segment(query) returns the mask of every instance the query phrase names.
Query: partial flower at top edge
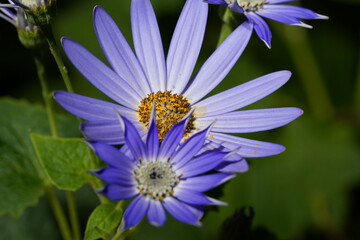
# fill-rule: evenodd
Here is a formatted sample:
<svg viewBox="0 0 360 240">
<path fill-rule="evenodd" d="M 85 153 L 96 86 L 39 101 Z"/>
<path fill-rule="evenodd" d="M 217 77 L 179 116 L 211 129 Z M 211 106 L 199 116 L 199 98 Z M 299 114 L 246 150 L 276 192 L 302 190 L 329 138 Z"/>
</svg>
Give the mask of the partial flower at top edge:
<svg viewBox="0 0 360 240">
<path fill-rule="evenodd" d="M 9 0 L 9 4 L 0 4 L 0 17 L 14 26 L 17 30 L 19 39 L 22 44 L 27 48 L 34 48 L 43 44 L 45 40 L 40 28 L 36 25 L 35 25 L 28 21 L 28 18 L 23 8 L 20 7 L 13 2 L 14 1 Z"/>
<path fill-rule="evenodd" d="M 267 18 L 279 22 L 290 25 L 301 26 L 301 27 L 312 28 L 310 25 L 306 24 L 298 19 L 328 19 L 328 17 L 323 15 L 318 14 L 313 11 L 312 10 L 296 6 L 285 4 L 280 4 L 278 3 L 288 2 L 292 0 L 203 0 L 206 2 L 212 4 L 224 5 L 230 8 L 231 10 L 245 15 L 249 22 L 254 25 L 254 29 L 261 40 L 265 43 L 267 47 L 271 48 L 271 42 L 272 34 L 270 29 L 267 23 L 262 18 Z"/>
<path fill-rule="evenodd" d="M 56 14 L 56 0 L 12 0 L 13 3 L 20 7 L 26 12 L 28 20 L 32 24 L 40 26 L 40 27 L 50 25 L 53 18 Z"/>
</svg>

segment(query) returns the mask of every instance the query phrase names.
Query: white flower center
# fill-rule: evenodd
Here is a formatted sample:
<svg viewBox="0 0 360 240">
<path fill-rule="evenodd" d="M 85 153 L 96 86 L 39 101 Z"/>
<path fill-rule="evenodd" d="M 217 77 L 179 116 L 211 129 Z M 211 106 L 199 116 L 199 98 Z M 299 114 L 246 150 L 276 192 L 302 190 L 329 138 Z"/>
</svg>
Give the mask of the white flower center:
<svg viewBox="0 0 360 240">
<path fill-rule="evenodd" d="M 251 12 L 249 11 L 255 12 L 262 8 L 266 1 L 266 0 L 227 0 L 225 1 L 229 4 L 233 4 L 236 1 L 240 7 L 244 9 L 244 11 Z"/>
<path fill-rule="evenodd" d="M 167 197 L 174 193 L 173 189 L 176 187 L 180 180 L 181 176 L 177 176 L 175 172 L 174 172 L 170 163 L 166 161 L 150 162 L 142 162 L 141 160 L 134 172 L 137 185 L 137 191 L 145 196 L 149 197 L 154 200 L 162 200 Z"/>
</svg>

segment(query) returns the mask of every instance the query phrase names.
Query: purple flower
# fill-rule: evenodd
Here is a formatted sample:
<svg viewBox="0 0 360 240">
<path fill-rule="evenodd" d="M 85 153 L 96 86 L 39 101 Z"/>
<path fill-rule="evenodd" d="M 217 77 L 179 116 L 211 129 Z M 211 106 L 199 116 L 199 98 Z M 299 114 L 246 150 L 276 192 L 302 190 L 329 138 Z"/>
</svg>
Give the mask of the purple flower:
<svg viewBox="0 0 360 240">
<path fill-rule="evenodd" d="M 252 32 L 252 25 L 246 22 L 237 28 L 216 50 L 207 60 L 196 74 L 192 77 L 193 70 L 200 51 L 207 19 L 208 5 L 201 0 L 187 0 L 173 35 L 166 60 L 156 19 L 149 0 L 133 0 L 131 6 L 131 18 L 135 55 L 112 19 L 102 8 L 96 7 L 94 11 L 94 26 L 100 44 L 112 68 L 107 66 L 79 44 L 67 38 L 62 38 L 62 45 L 68 57 L 81 73 L 97 88 L 119 104 L 116 104 L 62 91 L 55 92 L 54 96 L 57 102 L 74 115 L 86 120 L 81 126 L 82 131 L 92 140 L 101 141 L 111 144 L 125 144 L 124 129 L 119 126 L 115 110 L 134 124 L 141 136 L 145 136 L 148 129 L 152 104 L 156 103 L 156 118 L 160 141 L 164 138 L 167 132 L 190 112 L 193 113 L 187 124 L 185 138 L 215 122 L 209 134 L 203 151 L 220 147 L 225 151 L 237 151 L 229 160 L 219 167 L 218 171 L 235 172 L 243 172 L 249 169 L 244 157 L 262 157 L 280 154 L 286 148 L 277 144 L 251 140 L 230 135 L 226 133 L 244 133 L 268 130 L 282 126 L 292 121 L 302 114 L 302 110 L 295 108 L 280 108 L 234 111 L 259 100 L 276 90 L 290 78 L 291 73 L 287 71 L 275 72 L 202 100 L 213 89 L 223 80 L 241 55 L 249 40 Z"/>
<path fill-rule="evenodd" d="M 122 118 L 125 131 L 125 142 L 131 153 L 128 157 L 117 149 L 102 142 L 90 142 L 91 146 L 99 157 L 110 166 L 93 172 L 97 176 L 109 184 L 98 192 L 115 201 L 134 198 L 124 213 L 125 229 L 137 225 L 146 215 L 151 225 L 162 226 L 166 220 L 165 210 L 178 220 L 185 223 L 199 226 L 203 213 L 203 205 L 224 205 L 224 203 L 206 196 L 202 193 L 219 185 L 233 177 L 233 174 L 223 173 L 203 174 L 212 170 L 226 157 L 227 153 L 216 151 L 210 151 L 194 157 L 202 147 L 209 131 L 209 127 L 195 134 L 179 147 L 179 143 L 182 139 L 188 121 L 188 117 L 177 123 L 166 135 L 163 141 L 159 141 L 157 127 L 155 121 L 152 117 L 145 143 L 143 142 L 135 126 L 128 119 Z"/>
<path fill-rule="evenodd" d="M 261 18 L 263 17 L 286 24 L 290 25 L 294 25 L 303 27 L 312 28 L 311 26 L 304 23 L 298 19 L 328 19 L 328 17 L 323 15 L 318 14 L 308 9 L 296 6 L 280 4 L 279 3 L 293 1 L 295 0 L 203 0 L 208 3 L 213 4 L 223 5 L 228 7 L 232 10 L 239 13 L 243 13 L 247 17 L 248 21 L 252 23 L 256 32 L 260 39 L 264 41 L 266 45 L 270 48 L 272 35 L 269 27 L 265 21 Z"/>
</svg>

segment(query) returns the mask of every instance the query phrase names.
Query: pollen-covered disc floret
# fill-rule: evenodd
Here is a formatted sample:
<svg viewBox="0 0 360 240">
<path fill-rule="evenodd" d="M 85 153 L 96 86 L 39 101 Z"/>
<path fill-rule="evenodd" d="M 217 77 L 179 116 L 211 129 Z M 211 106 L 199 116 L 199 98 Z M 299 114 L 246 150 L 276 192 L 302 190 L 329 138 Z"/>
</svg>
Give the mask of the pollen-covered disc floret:
<svg viewBox="0 0 360 240">
<path fill-rule="evenodd" d="M 149 125 L 149 121 L 151 113 L 153 103 L 157 104 L 156 105 L 156 122 L 158 127 L 158 131 L 159 139 L 162 140 L 166 134 L 173 126 L 187 115 L 191 109 L 189 101 L 182 95 L 175 94 L 170 91 L 163 92 L 159 91 L 155 93 L 151 93 L 145 98 L 143 98 L 137 110 L 139 120 L 143 125 L 147 129 Z M 185 137 L 188 132 L 189 134 L 194 128 L 194 117 L 192 116 L 189 120 L 188 124 L 186 128 Z"/>
<path fill-rule="evenodd" d="M 264 0 L 225 0 L 226 3 L 230 5 L 231 5 L 237 2 L 237 3 L 244 11 L 249 12 L 255 12 L 262 8 L 266 1 Z"/>
<path fill-rule="evenodd" d="M 237 0 L 238 3 L 240 7 L 241 7 L 245 10 L 243 11 L 252 12 L 250 11 L 255 12 L 262 8 L 265 3 L 265 1 L 263 0 Z"/>
<path fill-rule="evenodd" d="M 178 184 L 180 180 L 180 176 L 177 176 L 175 172 L 174 172 L 170 163 L 166 161 L 158 161 L 156 162 L 140 162 L 137 167 L 134 171 L 135 179 L 138 187 L 136 187 L 140 194 L 142 194 L 154 200 L 162 200 L 174 193 L 174 189 Z"/>
</svg>

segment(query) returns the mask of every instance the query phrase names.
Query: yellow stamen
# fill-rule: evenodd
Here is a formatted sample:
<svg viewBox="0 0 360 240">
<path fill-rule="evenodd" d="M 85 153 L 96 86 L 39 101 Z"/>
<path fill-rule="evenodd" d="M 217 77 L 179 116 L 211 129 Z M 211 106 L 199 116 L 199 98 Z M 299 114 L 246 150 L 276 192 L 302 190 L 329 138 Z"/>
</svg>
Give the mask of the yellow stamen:
<svg viewBox="0 0 360 240">
<path fill-rule="evenodd" d="M 140 105 L 137 110 L 139 120 L 147 130 L 148 129 L 151 112 L 153 103 L 155 102 L 156 116 L 156 123 L 157 123 L 159 139 L 163 140 L 168 131 L 177 123 L 185 117 L 189 112 L 191 108 L 189 101 L 182 95 L 174 94 L 169 91 L 163 92 L 159 91 L 156 93 L 150 93 L 146 98 L 142 99 Z M 193 124 L 195 117 L 191 116 L 188 122 L 186 129 L 186 133 L 189 133 L 195 129 Z"/>
</svg>

